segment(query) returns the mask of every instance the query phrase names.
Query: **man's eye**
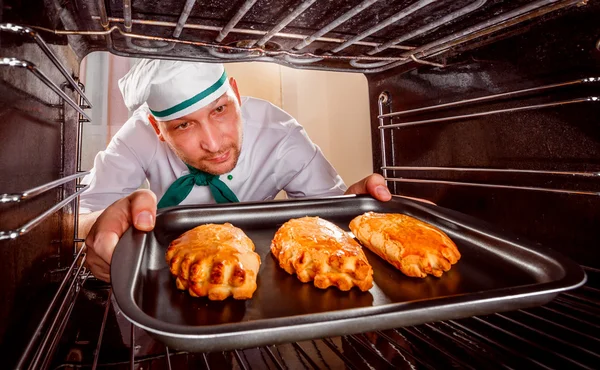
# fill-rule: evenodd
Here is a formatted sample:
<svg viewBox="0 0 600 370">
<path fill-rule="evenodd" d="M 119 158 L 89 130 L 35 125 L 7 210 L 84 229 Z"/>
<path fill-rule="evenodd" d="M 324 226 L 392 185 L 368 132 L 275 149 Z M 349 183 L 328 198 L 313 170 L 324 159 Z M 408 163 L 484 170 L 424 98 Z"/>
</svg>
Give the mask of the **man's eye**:
<svg viewBox="0 0 600 370">
<path fill-rule="evenodd" d="M 222 113 L 224 111 L 225 107 L 224 105 L 220 106 L 219 105 L 216 109 L 215 107 L 215 111 L 218 113 Z"/>
<path fill-rule="evenodd" d="M 183 123 L 182 123 L 177 126 L 176 125 L 176 129 L 184 129 L 188 127 L 189 126 L 189 122 L 185 122 Z"/>
</svg>

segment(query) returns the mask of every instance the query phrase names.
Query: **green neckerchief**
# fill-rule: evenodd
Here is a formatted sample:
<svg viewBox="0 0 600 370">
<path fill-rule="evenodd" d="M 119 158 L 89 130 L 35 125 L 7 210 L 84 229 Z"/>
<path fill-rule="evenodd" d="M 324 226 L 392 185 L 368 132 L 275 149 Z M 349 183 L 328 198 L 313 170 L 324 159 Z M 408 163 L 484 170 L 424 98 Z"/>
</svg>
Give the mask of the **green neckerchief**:
<svg viewBox="0 0 600 370">
<path fill-rule="evenodd" d="M 206 173 L 186 164 L 191 173 L 179 178 L 171 184 L 157 205 L 159 209 L 180 204 L 190 193 L 194 185 L 205 186 L 209 186 L 211 192 L 214 198 L 217 203 L 234 203 L 240 201 L 232 191 L 223 181 L 219 180 L 219 176 Z"/>
</svg>

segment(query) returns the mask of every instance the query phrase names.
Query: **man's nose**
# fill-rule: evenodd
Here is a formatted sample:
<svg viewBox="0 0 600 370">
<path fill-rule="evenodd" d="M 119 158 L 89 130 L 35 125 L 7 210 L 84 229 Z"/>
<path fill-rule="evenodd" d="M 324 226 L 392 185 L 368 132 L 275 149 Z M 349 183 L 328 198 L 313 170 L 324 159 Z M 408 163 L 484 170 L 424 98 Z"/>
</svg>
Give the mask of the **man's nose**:
<svg viewBox="0 0 600 370">
<path fill-rule="evenodd" d="M 200 141 L 200 145 L 202 149 L 206 151 L 215 153 L 219 151 L 221 146 L 221 135 L 219 129 L 209 123 L 202 124 L 202 127 Z"/>
</svg>

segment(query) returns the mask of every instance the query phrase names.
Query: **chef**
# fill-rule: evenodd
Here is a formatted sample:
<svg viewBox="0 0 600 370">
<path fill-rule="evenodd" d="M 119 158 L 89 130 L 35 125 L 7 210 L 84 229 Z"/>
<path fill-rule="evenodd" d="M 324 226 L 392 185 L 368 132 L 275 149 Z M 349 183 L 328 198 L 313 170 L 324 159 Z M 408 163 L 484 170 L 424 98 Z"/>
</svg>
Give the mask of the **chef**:
<svg viewBox="0 0 600 370">
<path fill-rule="evenodd" d="M 130 225 L 144 231 L 153 230 L 157 208 L 188 204 L 228 203 L 271 200 L 283 189 L 290 198 L 331 196 L 345 194 L 369 194 L 382 201 L 391 200 L 391 195 L 382 176 L 373 174 L 348 188 L 318 147 L 311 141 L 302 127 L 291 115 L 266 101 L 249 97 L 241 97 L 235 79 L 226 75 L 223 64 L 158 60 L 141 60 L 118 82 L 127 107 L 134 113 L 112 139 L 106 150 L 97 154 L 91 174 L 82 181 L 90 186 L 80 197 L 80 235 L 88 246 L 87 265 L 98 279 L 109 281 L 109 266 L 117 241 Z M 139 189 L 147 179 L 150 189 Z"/>
</svg>

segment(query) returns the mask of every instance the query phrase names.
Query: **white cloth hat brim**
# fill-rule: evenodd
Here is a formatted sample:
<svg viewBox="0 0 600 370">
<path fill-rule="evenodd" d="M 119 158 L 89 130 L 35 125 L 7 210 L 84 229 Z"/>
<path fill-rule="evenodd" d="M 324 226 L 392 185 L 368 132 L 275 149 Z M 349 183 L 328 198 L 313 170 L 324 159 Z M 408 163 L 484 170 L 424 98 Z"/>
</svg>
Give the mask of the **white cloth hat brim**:
<svg viewBox="0 0 600 370">
<path fill-rule="evenodd" d="M 123 95 L 124 101 L 130 111 L 134 111 L 146 102 L 153 115 L 159 120 L 165 121 L 179 118 L 204 107 L 216 100 L 228 90 L 230 86 L 223 65 L 218 63 L 209 63 L 143 59 L 133 66 L 127 74 L 119 80 L 119 87 Z"/>
</svg>

